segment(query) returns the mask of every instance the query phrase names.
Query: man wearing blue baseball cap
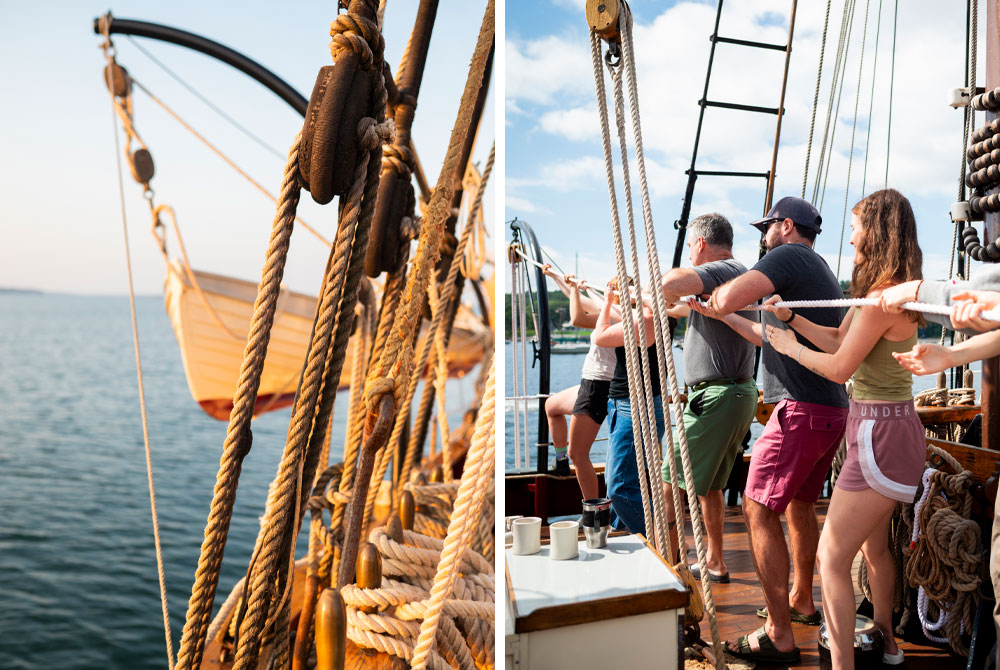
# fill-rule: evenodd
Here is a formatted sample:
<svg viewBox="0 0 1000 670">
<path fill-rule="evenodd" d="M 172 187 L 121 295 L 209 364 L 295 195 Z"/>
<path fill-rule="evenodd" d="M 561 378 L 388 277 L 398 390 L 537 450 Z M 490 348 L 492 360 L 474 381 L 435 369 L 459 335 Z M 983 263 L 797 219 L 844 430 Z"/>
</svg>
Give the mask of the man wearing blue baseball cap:
<svg viewBox="0 0 1000 670">
<path fill-rule="evenodd" d="M 818 625 L 821 619 L 811 595 L 819 532 L 814 506 L 846 427 L 848 404 L 845 388 L 800 365 L 796 359 L 780 355 L 762 337 L 762 326 L 769 325 L 786 330 L 798 314 L 821 326 L 839 327 L 844 313 L 839 307 L 799 309 L 784 323 L 772 312 L 764 311 L 760 322 L 745 319 L 734 312 L 767 296 L 780 295 L 782 300 L 820 300 L 844 298 L 839 282 L 825 261 L 812 249 L 816 236 L 821 230 L 821 215 L 811 203 L 795 196 L 780 199 L 763 218 L 751 223 L 763 234 L 768 252 L 751 270 L 713 291 L 706 308 L 693 307 L 709 316 L 722 319 L 745 338 L 762 347 L 762 373 L 765 403 L 775 403 L 773 414 L 753 448 L 743 504 L 754 560 L 768 607 L 757 612 L 767 620 L 759 630 L 731 644 L 730 651 L 739 656 L 764 661 L 798 662 L 800 655 L 791 630 L 791 622 Z M 786 512 L 794 571 L 793 589 L 788 590 L 788 548 L 779 518 Z M 812 343 L 796 333 L 802 346 L 817 349 Z"/>
</svg>

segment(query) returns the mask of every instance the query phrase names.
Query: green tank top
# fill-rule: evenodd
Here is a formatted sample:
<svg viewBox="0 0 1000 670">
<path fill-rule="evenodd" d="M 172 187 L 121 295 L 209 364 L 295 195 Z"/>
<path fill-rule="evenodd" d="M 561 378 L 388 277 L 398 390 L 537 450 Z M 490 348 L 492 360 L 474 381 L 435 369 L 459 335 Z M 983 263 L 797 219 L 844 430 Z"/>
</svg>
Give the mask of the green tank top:
<svg viewBox="0 0 1000 670">
<path fill-rule="evenodd" d="M 900 402 L 912 399 L 912 375 L 893 358 L 892 353 L 909 351 L 917 343 L 917 332 L 905 341 L 894 342 L 881 337 L 854 373 L 853 398 L 859 400 L 873 400 L 893 402 Z"/>
</svg>

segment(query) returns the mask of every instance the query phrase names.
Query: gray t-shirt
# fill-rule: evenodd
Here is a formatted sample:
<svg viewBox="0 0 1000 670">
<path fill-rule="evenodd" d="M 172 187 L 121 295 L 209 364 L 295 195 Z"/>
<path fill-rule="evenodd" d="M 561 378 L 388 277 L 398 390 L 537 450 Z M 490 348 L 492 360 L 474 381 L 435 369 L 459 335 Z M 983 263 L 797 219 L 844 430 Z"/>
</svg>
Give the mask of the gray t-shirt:
<svg viewBox="0 0 1000 670">
<path fill-rule="evenodd" d="M 707 317 L 692 310 L 688 318 L 688 324 L 684 344 L 684 358 L 685 384 L 694 385 L 702 382 L 723 379 L 748 379 L 753 376 L 754 346 L 721 321 Z M 734 259 L 727 259 L 703 264 L 692 268 L 703 281 L 703 293 L 711 293 L 716 288 L 746 272 L 746 267 Z M 739 315 L 757 321 L 757 312 L 741 312 Z"/>
<path fill-rule="evenodd" d="M 787 301 L 843 299 L 843 292 L 838 281 L 825 261 L 809 246 L 802 244 L 785 244 L 768 252 L 753 268 L 768 277 L 775 287 L 775 292 Z M 814 373 L 797 363 L 795 359 L 776 352 L 765 339 L 762 349 L 762 375 L 764 390 L 764 402 L 776 403 L 785 398 L 800 401 L 836 407 L 849 407 L 845 387 Z M 827 307 L 793 310 L 818 325 L 838 328 L 844 316 L 843 308 Z M 773 313 L 762 311 L 763 324 L 788 329 Z M 820 349 L 796 332 L 796 339 L 810 349 Z"/>
<path fill-rule="evenodd" d="M 985 264 L 981 268 L 977 268 L 971 281 L 936 281 L 926 280 L 919 285 L 917 301 L 950 307 L 954 305 L 951 296 L 955 293 L 965 290 L 975 290 L 1000 291 L 1000 266 Z M 924 318 L 928 321 L 937 323 L 947 328 L 954 330 L 949 315 L 942 315 L 923 313 Z M 972 336 L 980 332 L 973 329 L 964 329 L 958 332 Z"/>
</svg>

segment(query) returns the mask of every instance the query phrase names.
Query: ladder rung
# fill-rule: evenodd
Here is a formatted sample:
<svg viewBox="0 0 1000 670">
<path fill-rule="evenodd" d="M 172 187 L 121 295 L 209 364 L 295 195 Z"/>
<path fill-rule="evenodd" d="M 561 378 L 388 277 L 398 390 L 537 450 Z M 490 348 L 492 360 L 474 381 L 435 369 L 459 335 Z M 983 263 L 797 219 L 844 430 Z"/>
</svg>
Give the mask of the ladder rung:
<svg viewBox="0 0 1000 670">
<path fill-rule="evenodd" d="M 716 171 L 694 170 L 694 174 L 698 176 L 722 176 L 745 177 L 768 178 L 770 173 L 766 172 L 761 173 L 757 172 L 722 171 Z M 687 169 L 684 173 L 690 175 L 692 171 Z"/>
<path fill-rule="evenodd" d="M 786 51 L 786 45 L 774 44 L 732 38 L 713 36 L 716 42 L 726 43 L 757 48 L 767 49 L 781 51 Z"/>
<path fill-rule="evenodd" d="M 733 103 L 729 103 L 705 100 L 699 100 L 699 104 L 706 107 L 716 107 L 737 110 L 772 114 L 776 115 L 780 112 L 778 108 L 774 108 Z"/>
</svg>

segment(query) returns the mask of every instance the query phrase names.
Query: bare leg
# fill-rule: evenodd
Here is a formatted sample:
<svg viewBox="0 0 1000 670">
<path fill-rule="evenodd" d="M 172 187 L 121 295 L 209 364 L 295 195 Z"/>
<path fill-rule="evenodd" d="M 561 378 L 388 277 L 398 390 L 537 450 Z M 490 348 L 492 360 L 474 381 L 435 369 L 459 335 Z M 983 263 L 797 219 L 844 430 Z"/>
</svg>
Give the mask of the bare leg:
<svg viewBox="0 0 1000 670">
<path fill-rule="evenodd" d="M 788 549 L 778 513 L 751 499 L 744 498 L 743 508 L 748 530 L 755 567 L 764 594 L 769 616 L 765 624 L 765 632 L 779 651 L 791 651 L 795 646 L 788 607 L 788 584 L 789 568 Z M 757 650 L 757 638 L 751 638 L 751 648 Z M 730 648 L 735 650 L 735 643 L 730 643 Z"/>
<path fill-rule="evenodd" d="M 578 385 L 559 392 L 549 397 L 544 404 L 551 438 L 554 447 L 559 449 L 567 447 L 568 439 L 566 417 L 571 414 L 579 388 Z"/>
<path fill-rule="evenodd" d="M 895 505 L 893 500 L 893 505 L 863 543 L 862 548 L 868 568 L 868 575 L 874 609 L 874 620 L 882 631 L 885 641 L 885 651 L 890 654 L 895 654 L 898 650 L 892 628 L 892 612 L 896 578 L 895 567 L 888 545 L 889 526 Z"/>
<path fill-rule="evenodd" d="M 590 450 L 601 426 L 588 415 L 571 415 L 570 424 L 569 447 L 569 456 L 575 467 L 577 479 L 584 499 L 598 498 L 598 480 L 596 472 L 590 459 Z"/>
<path fill-rule="evenodd" d="M 723 494 L 722 490 L 711 490 L 704 496 L 698 496 L 702 511 L 708 540 L 707 551 L 707 566 L 711 572 L 720 575 L 725 574 L 727 570 L 722 550 L 723 544 L 723 536 L 724 514 L 725 507 Z"/>
<path fill-rule="evenodd" d="M 819 547 L 819 566 L 826 621 L 830 634 L 832 666 L 841 670 L 854 670 L 853 640 L 856 602 L 851 576 L 852 563 L 863 543 L 876 532 L 880 533 L 881 544 L 887 544 L 884 525 L 896 503 L 870 489 L 856 492 L 835 488 L 830 504 Z M 892 595 L 890 590 L 889 601 L 890 609 Z"/>
<path fill-rule="evenodd" d="M 789 606 L 806 615 L 813 614 L 816 610 L 813 598 L 813 582 L 819 533 L 814 504 L 792 499 L 786 510 L 786 514 L 793 567 L 794 568 L 792 588 L 790 592 Z"/>
</svg>

